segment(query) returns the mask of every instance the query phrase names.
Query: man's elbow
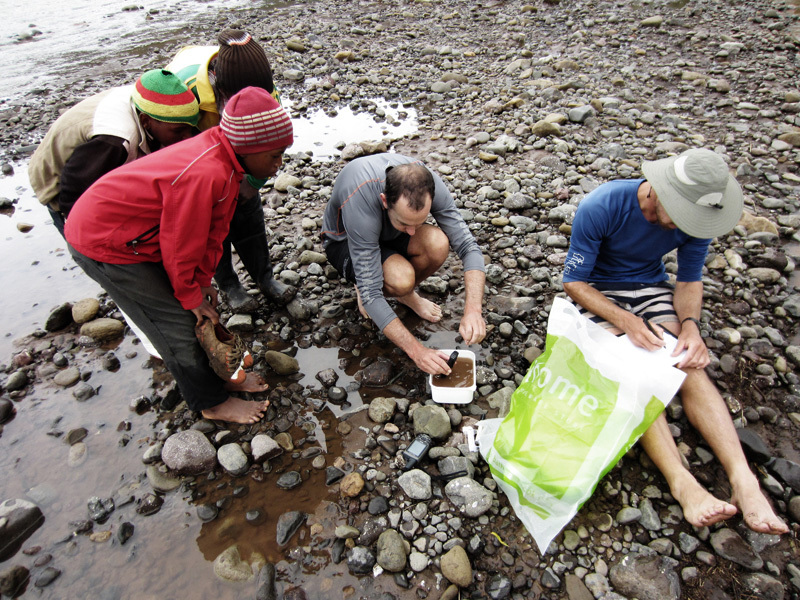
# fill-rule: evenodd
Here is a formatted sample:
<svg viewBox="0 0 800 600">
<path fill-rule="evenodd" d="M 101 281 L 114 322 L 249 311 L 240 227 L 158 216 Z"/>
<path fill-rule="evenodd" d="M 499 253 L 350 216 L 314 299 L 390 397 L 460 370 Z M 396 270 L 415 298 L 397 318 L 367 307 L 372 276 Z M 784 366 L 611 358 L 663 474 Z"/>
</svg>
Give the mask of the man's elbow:
<svg viewBox="0 0 800 600">
<path fill-rule="evenodd" d="M 574 300 L 576 291 L 580 287 L 583 282 L 572 281 L 568 282 L 562 282 L 562 286 L 564 291 L 568 296 Z"/>
</svg>

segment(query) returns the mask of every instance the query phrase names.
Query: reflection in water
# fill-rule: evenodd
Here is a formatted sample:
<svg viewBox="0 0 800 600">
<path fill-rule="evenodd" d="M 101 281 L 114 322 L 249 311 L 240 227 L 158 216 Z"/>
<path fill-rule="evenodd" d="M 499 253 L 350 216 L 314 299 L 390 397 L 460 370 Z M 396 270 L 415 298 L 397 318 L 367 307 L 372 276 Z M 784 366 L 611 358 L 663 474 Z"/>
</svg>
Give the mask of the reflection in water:
<svg viewBox="0 0 800 600">
<path fill-rule="evenodd" d="M 212 504 L 223 507 L 215 520 L 203 525 L 197 540 L 197 545 L 207 560 L 213 561 L 223 550 L 236 543 L 243 558 L 257 552 L 273 563 L 283 559 L 283 549 L 277 545 L 276 534 L 278 518 L 287 511 L 314 513 L 324 499 L 335 501 L 338 486 L 327 487 L 325 470 L 342 452 L 341 438 L 334 432 L 338 421 L 327 411 L 319 415 L 321 428 L 325 433 L 326 452 L 302 429 L 295 426 L 287 431 L 291 436 L 294 449 L 268 461 L 265 470 L 259 467 L 251 470 L 247 477 L 237 478 L 225 475 L 218 479 L 198 478 L 192 495 L 196 504 Z M 290 490 L 280 489 L 276 484 L 278 477 L 292 471 L 298 472 L 303 483 Z M 303 528 L 291 538 L 290 546 L 307 544 L 307 532 Z M 325 456 L 325 465 L 315 469 L 311 463 L 316 456 Z M 248 523 L 247 513 L 256 509 L 262 516 Z"/>
<path fill-rule="evenodd" d="M 12 176 L 0 177 L 0 196 L 17 201 L 15 209 L 0 215 L 0 275 L 2 306 L 0 313 L 0 363 L 7 361 L 13 349 L 12 341 L 16 338 L 30 333 L 38 327 L 42 328 L 50 311 L 61 303 L 95 296 L 102 290 L 75 265 L 66 249 L 66 243 L 53 225 L 46 208 L 38 203 L 28 182 L 26 165 L 17 165 Z M 23 233 L 17 227 L 25 224 L 33 226 L 29 232 Z"/>
<path fill-rule="evenodd" d="M 375 114 L 368 112 L 355 112 L 348 106 L 336 108 L 331 115 L 319 108 L 310 114 L 293 118 L 295 141 L 289 152 L 309 152 L 316 160 L 330 160 L 338 155 L 338 149 L 344 144 L 366 141 L 395 140 L 415 132 L 418 127 L 415 109 L 380 99 L 371 101 L 375 108 Z M 284 99 L 284 106 L 291 112 L 292 101 Z"/>
<path fill-rule="evenodd" d="M 73 360 L 99 393 L 82 404 L 73 399 L 71 390 L 40 382 L 35 393 L 17 404 L 19 415 L 5 429 L 1 438 L 0 471 L 4 474 L 3 495 L 36 500 L 46 515 L 47 523 L 26 542 L 25 547 L 40 546 L 55 557 L 53 566 L 63 571 L 58 583 L 42 591 L 42 598 L 78 597 L 98 597 L 97 590 L 103 589 L 103 598 L 129 598 L 133 589 L 140 598 L 178 597 L 253 598 L 253 583 L 233 584 L 220 581 L 212 573 L 211 561 L 234 543 L 245 561 L 255 552 L 277 565 L 279 586 L 302 585 L 310 598 L 343 597 L 347 589 L 398 590 L 389 576 L 365 582 L 350 574 L 345 563 L 332 564 L 333 529 L 341 524 L 363 525 L 364 514 L 357 499 L 340 507 L 337 485 L 325 486 L 325 470 L 341 457 L 352 462 L 352 452 L 364 449 L 364 431 L 375 427 L 363 409 L 344 416 L 352 432 L 343 440 L 338 430 L 340 420 L 329 407 L 312 413 L 308 403 L 282 407 L 279 416 L 294 414 L 287 430 L 296 449 L 270 460 L 267 468 L 253 466 L 245 477 L 203 475 L 185 478 L 177 490 L 162 495 L 164 503 L 159 513 L 147 517 L 136 513 L 144 497 L 152 492 L 141 457 L 147 449 L 181 427 L 178 414 L 146 412 L 142 416 L 128 410 L 133 397 L 152 394 L 155 380 L 163 379 L 163 366 L 153 366 L 129 335 L 113 350 L 121 361 L 119 372 L 100 371 L 94 350 L 78 350 Z M 310 348 L 297 350 L 302 372 L 298 379 L 305 401 L 325 393 L 314 375 L 322 369 L 334 368 L 345 386 L 354 381 L 350 368 L 342 368 L 342 360 L 354 357 L 338 348 Z M 87 535 L 70 535 L 76 522 L 87 519 L 87 502 L 90 497 L 113 498 L 117 507 L 107 522 L 94 525 L 93 533 L 111 532 L 111 539 L 103 543 L 91 541 Z M 283 549 L 276 542 L 276 523 L 282 513 L 294 510 L 309 514 L 308 519 Z M 67 431 L 80 427 L 88 429 L 86 460 L 68 468 L 69 446 L 64 440 Z M 441 346 L 454 347 L 455 333 L 452 324 L 426 324 L 421 333 L 442 339 Z M 275 432 L 277 420 L 250 428 L 231 427 L 232 439 L 244 444 L 257 431 Z M 209 503 L 221 506 L 218 518 L 204 525 L 197 516 L 197 505 Z M 291 491 L 276 487 L 278 477 L 296 470 L 303 482 Z M 387 393 L 384 388 L 362 389 L 350 394 L 353 404 Z M 386 342 L 364 348 L 357 359 L 392 354 Z M 134 523 L 134 536 L 122 547 L 115 536 L 124 522 Z M 380 471 L 393 478 L 390 454 L 378 446 Z M 408 372 L 397 383 L 413 386 L 418 374 Z M 251 524 L 246 515 L 256 508 L 264 515 Z M 311 466 L 318 456 L 324 456 L 324 465 Z"/>
</svg>

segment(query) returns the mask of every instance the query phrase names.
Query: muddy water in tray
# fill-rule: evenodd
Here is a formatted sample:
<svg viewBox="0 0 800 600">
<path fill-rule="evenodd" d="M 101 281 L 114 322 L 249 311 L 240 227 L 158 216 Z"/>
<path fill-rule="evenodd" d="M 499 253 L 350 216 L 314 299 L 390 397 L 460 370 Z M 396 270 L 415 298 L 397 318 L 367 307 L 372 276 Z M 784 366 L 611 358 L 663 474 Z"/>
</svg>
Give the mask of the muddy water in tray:
<svg viewBox="0 0 800 600">
<path fill-rule="evenodd" d="M 459 388 L 470 387 L 474 384 L 473 375 L 473 359 L 466 357 L 459 357 L 456 361 L 449 376 L 437 376 L 432 379 L 433 385 L 437 387 L 450 388 Z"/>
</svg>

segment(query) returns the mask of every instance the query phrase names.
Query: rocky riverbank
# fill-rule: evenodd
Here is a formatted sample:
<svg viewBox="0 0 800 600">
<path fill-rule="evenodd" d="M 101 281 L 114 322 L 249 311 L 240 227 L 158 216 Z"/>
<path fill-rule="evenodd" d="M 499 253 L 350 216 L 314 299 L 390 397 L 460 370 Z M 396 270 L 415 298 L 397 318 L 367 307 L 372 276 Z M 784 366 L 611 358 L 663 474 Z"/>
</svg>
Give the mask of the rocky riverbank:
<svg viewBox="0 0 800 600">
<path fill-rule="evenodd" d="M 138 486 L 125 485 L 104 496 L 115 477 L 85 494 L 86 513 L 70 515 L 70 535 L 49 547 L 22 542 L 4 555 L 1 593 L 12 596 L 24 580 L 50 598 L 79 595 L 85 584 L 65 579 L 76 551 L 92 542 L 121 548 L 130 540 L 144 545 L 150 518 L 168 530 L 179 526 L 160 512 L 163 503 L 178 504 L 205 528 L 197 544 L 208 561 L 206 577 L 226 581 L 218 596 L 244 598 L 457 598 L 589 598 L 799 598 L 798 532 L 800 528 L 800 394 L 799 298 L 794 275 L 800 228 L 800 21 L 794 4 L 762 0 L 739 2 L 568 3 L 549 0 L 534 4 L 515 2 L 308 3 L 218 16 L 219 27 L 238 25 L 261 39 L 296 117 L 320 107 L 333 116 L 342 106 L 385 120 L 378 97 L 415 109 L 420 131 L 394 143 L 391 149 L 421 158 L 444 178 L 489 260 L 485 312 L 490 329 L 479 358 L 477 401 L 463 407 L 431 405 L 424 377 L 358 316 L 352 288 L 341 284 L 320 249 L 322 211 L 343 161 L 388 147 L 382 139 L 343 146 L 340 160 L 321 162 L 308 153 L 290 153 L 282 174 L 262 193 L 277 274 L 300 289 L 296 300 L 283 310 L 270 305 L 253 289 L 261 307 L 252 315 L 222 314 L 229 326 L 252 341 L 258 370 L 271 382 L 269 419 L 253 427 L 224 428 L 185 411 L 157 363 L 152 393 L 129 398 L 133 426 L 151 430 L 143 437 L 118 429 L 120 447 L 141 455 Z M 706 267 L 702 331 L 713 357 L 709 372 L 723 393 L 765 490 L 793 531 L 781 538 L 748 532 L 738 516 L 722 526 L 697 530 L 686 524 L 659 474 L 638 447 L 628 453 L 544 555 L 539 553 L 477 455 L 466 447 L 462 427 L 506 409 L 510 395 L 543 345 L 548 307 L 557 293 L 575 208 L 585 194 L 609 179 L 640 177 L 640 163 L 693 147 L 708 147 L 724 155 L 746 190 L 746 215 L 732 233 L 713 241 Z M 21 341 L 6 367 L 0 402 L 1 446 L 25 427 L 26 415 L 47 390 L 62 389 L 87 407 L 108 398 L 114 381 L 131 375 L 133 353 L 108 352 L 123 327 L 112 303 L 53 297 L 48 302 L 65 302 L 42 330 Z M 60 111 L 81 96 L 127 80 L 122 72 L 29 98 L 0 111 L 0 140 L 7 160 L 24 156 Z M 699 479 L 721 498 L 730 492 L 724 472 L 686 420 L 678 398 L 668 408 L 673 436 Z M 459 262 L 454 258 L 421 288 L 445 307 L 447 328 L 455 324 L 463 301 Z M 35 540 L 42 514 L 34 499 L 0 498 L 0 516 Z M 436 440 L 423 470 L 399 474 L 400 452 L 422 431 Z M 337 349 L 337 363 L 314 370 L 315 382 L 300 384 L 298 358 L 321 349 Z M 59 432 L 69 441 L 71 466 L 80 468 L 90 425 Z M 438 339 L 442 334 L 417 325 L 417 334 Z M 171 597 L 179 592 L 165 586 L 152 597 Z M 202 30 L 197 41 L 211 41 L 215 34 Z"/>
</svg>

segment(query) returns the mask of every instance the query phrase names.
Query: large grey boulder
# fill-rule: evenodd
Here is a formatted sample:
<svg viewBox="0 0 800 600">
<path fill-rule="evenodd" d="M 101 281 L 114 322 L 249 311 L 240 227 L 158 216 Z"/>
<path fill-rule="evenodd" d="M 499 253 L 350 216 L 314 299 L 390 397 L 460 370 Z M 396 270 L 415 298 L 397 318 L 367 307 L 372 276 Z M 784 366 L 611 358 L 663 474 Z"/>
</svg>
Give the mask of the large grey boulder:
<svg viewBox="0 0 800 600">
<path fill-rule="evenodd" d="M 202 432 L 195 430 L 185 430 L 172 435 L 166 440 L 162 452 L 162 461 L 172 470 L 180 474 L 198 474 L 212 470 L 217 464 L 217 453 L 213 446 Z"/>
</svg>

